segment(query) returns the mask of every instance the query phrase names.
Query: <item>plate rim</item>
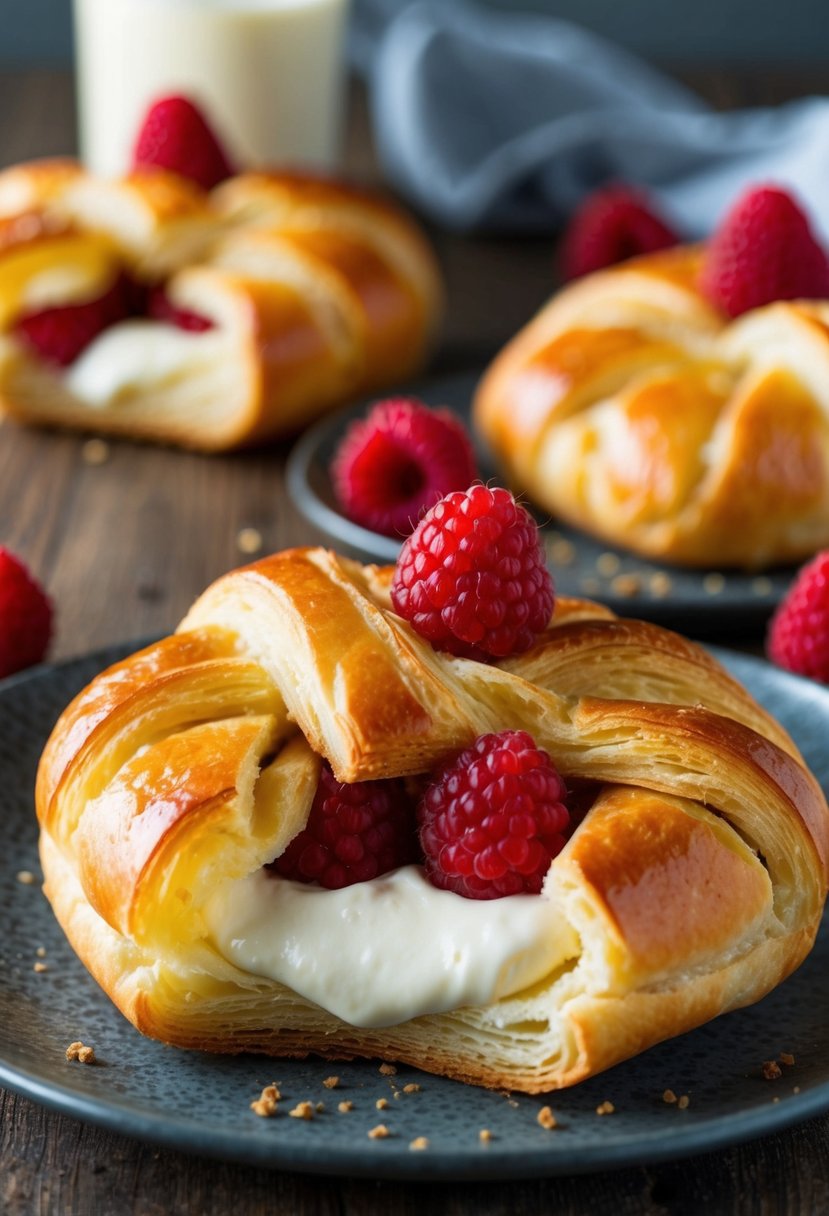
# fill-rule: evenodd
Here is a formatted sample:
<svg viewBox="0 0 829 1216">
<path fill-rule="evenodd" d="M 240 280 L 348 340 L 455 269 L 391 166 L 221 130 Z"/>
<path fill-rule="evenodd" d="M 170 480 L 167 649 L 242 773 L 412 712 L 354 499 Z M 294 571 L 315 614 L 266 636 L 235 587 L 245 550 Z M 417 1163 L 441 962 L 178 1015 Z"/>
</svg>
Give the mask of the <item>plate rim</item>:
<svg viewBox="0 0 829 1216">
<path fill-rule="evenodd" d="M 341 1145 L 309 1140 L 304 1142 L 258 1136 L 243 1137 L 236 1131 L 146 1107 L 142 1098 L 133 1100 L 113 1090 L 101 1098 L 0 1059 L 0 1086 L 58 1113 L 146 1142 L 199 1156 L 212 1156 L 231 1162 L 323 1176 L 342 1176 L 404 1181 L 480 1181 L 573 1176 L 678 1160 L 709 1152 L 718 1152 L 779 1132 L 829 1111 L 829 1076 L 803 1092 L 786 1094 L 785 1101 L 707 1116 L 704 1123 L 680 1125 L 659 1136 L 633 1132 L 605 1143 L 570 1145 L 564 1139 L 551 1143 L 549 1155 L 542 1150 L 519 1154 L 514 1145 L 456 1145 L 441 1154 L 411 1154 L 402 1139 L 390 1155 L 355 1152 L 356 1142 Z M 52 679 L 80 665 L 93 665 L 100 670 L 148 643 L 144 637 L 137 642 L 112 645 L 78 656 L 44 663 L 0 681 L 0 705 L 26 684 Z M 713 645 L 707 649 L 729 666 L 772 671 L 802 692 L 829 697 L 829 689 L 775 667 L 763 658 Z M 111 1015 L 128 1024 L 113 1004 Z"/>
</svg>

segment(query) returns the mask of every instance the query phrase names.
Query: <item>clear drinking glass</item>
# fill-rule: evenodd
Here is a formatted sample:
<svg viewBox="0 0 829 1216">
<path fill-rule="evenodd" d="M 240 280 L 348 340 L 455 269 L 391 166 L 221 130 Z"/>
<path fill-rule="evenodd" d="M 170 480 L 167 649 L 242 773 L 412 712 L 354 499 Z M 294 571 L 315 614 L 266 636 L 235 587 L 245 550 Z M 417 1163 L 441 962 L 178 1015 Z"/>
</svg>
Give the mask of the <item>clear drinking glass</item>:
<svg viewBox="0 0 829 1216">
<path fill-rule="evenodd" d="M 336 165 L 339 156 L 345 73 L 343 49 L 348 0 L 74 0 L 81 154 L 88 168 L 97 175 L 114 176 L 127 170 L 141 120 L 152 102 L 165 94 L 185 94 L 201 106 L 234 163 L 244 167 L 284 164 Z"/>
</svg>

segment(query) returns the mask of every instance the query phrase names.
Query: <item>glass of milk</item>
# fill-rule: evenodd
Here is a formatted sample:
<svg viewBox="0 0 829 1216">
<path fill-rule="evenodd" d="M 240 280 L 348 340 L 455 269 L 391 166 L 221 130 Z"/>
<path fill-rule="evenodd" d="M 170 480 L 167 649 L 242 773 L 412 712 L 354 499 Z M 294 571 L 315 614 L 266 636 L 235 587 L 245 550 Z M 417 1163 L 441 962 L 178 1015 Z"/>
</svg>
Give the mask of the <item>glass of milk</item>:
<svg viewBox="0 0 829 1216">
<path fill-rule="evenodd" d="M 185 94 L 201 108 L 232 161 L 241 168 L 287 165 L 335 166 L 339 155 L 345 75 L 343 49 L 348 0 L 74 0 L 81 156 L 94 174 L 114 177 L 128 170 L 138 130 L 150 104 L 168 94 Z"/>
</svg>

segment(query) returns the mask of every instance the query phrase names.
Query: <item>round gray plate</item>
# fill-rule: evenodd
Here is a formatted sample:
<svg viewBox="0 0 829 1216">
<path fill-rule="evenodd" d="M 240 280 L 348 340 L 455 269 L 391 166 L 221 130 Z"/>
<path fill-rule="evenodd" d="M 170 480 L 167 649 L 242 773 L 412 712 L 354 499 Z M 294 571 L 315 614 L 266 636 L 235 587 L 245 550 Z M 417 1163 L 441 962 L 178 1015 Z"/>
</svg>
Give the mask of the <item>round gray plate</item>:
<svg viewBox="0 0 829 1216">
<path fill-rule="evenodd" d="M 596 541 L 582 533 L 538 515 L 538 519 L 556 584 L 560 594 L 600 599 L 620 615 L 640 617 L 706 637 L 746 639 L 761 632 L 763 625 L 788 588 L 795 570 L 789 566 L 756 576 L 738 571 L 700 571 L 660 565 Z M 333 541 L 337 548 L 365 560 L 395 563 L 401 543 L 359 526 L 342 514 L 335 500 L 328 469 L 334 453 L 349 422 L 366 413 L 371 401 L 364 401 L 320 421 L 300 438 L 289 458 L 287 476 L 289 492 L 301 513 Z M 475 372 L 415 383 L 406 390 L 432 406 L 448 406 L 469 425 L 470 405 L 478 377 Z M 499 481 L 493 458 L 477 439 L 479 467 L 484 478 Z"/>
<path fill-rule="evenodd" d="M 4 828 L 0 867 L 0 1083 L 49 1106 L 133 1136 L 201 1154 L 301 1171 L 393 1178 L 510 1178 L 572 1173 L 650 1162 L 711 1150 L 777 1130 L 829 1109 L 829 931 L 824 930 L 803 968 L 764 1001 L 662 1045 L 578 1087 L 543 1098 L 489 1092 L 403 1068 L 393 1078 L 380 1075 L 377 1062 L 276 1061 L 250 1056 L 223 1058 L 176 1050 L 142 1038 L 120 1015 L 85 971 L 64 939 L 39 888 L 16 880 L 21 869 L 39 873 L 32 791 L 38 757 L 49 730 L 70 697 L 119 654 L 111 652 L 43 669 L 0 683 L 0 792 Z M 771 668 L 763 661 L 721 652 L 726 665 L 789 727 L 824 787 L 829 786 L 829 691 Z M 276 1118 L 260 1119 L 248 1105 L 273 1080 L 286 1097 Z M 761 1064 L 782 1051 L 792 1052 L 797 1060 L 775 1083 L 762 1079 Z M 94 1067 L 66 1062 L 65 1047 L 78 1038 L 93 1046 L 99 1061 Z M 285 1110 L 304 1099 L 325 1102 L 325 1110 L 310 1123 L 288 1117 Z M 549 1100 L 560 1125 L 553 1133 L 536 1124 L 537 1111 Z M 666 1087 L 691 1098 L 687 1110 L 664 1104 L 661 1096 Z M 393 1133 L 385 1140 L 369 1141 L 367 1131 L 382 1120 Z M 429 1137 L 429 1150 L 412 1153 L 408 1144 L 417 1136 Z M 340 1088 L 329 1092 L 321 1082 L 332 1073 L 340 1074 Z M 39 946 L 45 947 L 46 972 L 33 972 Z M 609 1099 L 616 1113 L 599 1118 L 596 1107 Z M 421 1092 L 393 1096 L 414 1079 Z M 353 1100 L 353 1112 L 338 1114 L 338 1100 Z M 486 1126 L 494 1134 L 490 1143 L 482 1144 L 477 1133 Z M 389 1109 L 375 1109 L 379 1098 L 388 1098 Z"/>
</svg>

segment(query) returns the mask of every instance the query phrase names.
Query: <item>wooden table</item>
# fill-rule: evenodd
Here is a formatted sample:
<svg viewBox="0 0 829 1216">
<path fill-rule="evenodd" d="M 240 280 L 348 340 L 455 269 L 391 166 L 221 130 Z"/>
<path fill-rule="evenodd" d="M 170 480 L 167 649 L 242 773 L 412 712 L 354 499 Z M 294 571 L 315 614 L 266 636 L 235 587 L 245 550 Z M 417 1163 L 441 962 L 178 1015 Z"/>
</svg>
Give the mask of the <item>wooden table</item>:
<svg viewBox="0 0 829 1216">
<path fill-rule="evenodd" d="M 205 1161 L 144 1145 L 56 1115 L 0 1089 L 0 1213 L 12 1216 L 33 1212 L 103 1216 L 115 1212 L 213 1214 L 251 1212 L 381 1214 L 569 1213 L 610 1211 L 616 1213 L 802 1213 L 829 1210 L 829 1116 L 762 1141 L 696 1160 L 566 1180 L 407 1186 L 343 1179 L 318 1179 Z M 265 551 L 319 539 L 294 511 L 283 485 L 284 448 L 258 454 L 207 458 L 113 441 L 104 463 L 91 463 L 82 438 L 29 432 L 0 423 L 0 541 L 20 554 L 46 584 L 58 607 L 54 657 L 73 655 L 113 642 L 170 631 L 208 581 L 242 561 L 237 538 L 244 527 L 258 530 Z M 537 308 L 552 286 L 553 240 L 463 239 L 433 232 L 447 277 L 451 311 L 434 370 L 447 371 L 478 365 Z M 0 165 L 72 148 L 74 118 L 70 79 L 66 73 L 32 71 L 0 75 Z M 810 79 L 794 71 L 764 78 L 725 72 L 696 73 L 692 82 L 720 106 L 770 102 L 826 87 L 826 78 L 812 71 Z M 363 99 L 355 92 L 348 151 L 349 167 L 364 179 L 377 178 Z"/>
</svg>

